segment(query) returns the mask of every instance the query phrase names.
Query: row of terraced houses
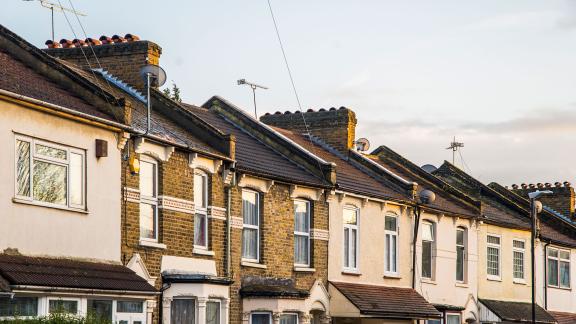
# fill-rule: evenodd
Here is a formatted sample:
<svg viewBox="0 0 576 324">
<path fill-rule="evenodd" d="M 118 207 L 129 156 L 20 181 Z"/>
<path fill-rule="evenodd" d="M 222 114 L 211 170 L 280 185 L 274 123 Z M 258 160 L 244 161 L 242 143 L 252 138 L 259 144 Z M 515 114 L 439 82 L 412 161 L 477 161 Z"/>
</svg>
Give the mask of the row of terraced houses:
<svg viewBox="0 0 576 324">
<path fill-rule="evenodd" d="M 145 64 L 158 64 L 162 50 L 158 45 L 131 35 L 48 43 L 49 48 L 40 50 L 0 25 L 0 139 L 3 150 L 0 163 L 0 319 L 42 317 L 58 311 L 80 316 L 95 314 L 107 321 L 122 324 L 166 323 L 241 324 L 516 323 L 531 322 L 531 222 L 528 192 L 546 189 L 554 192 L 541 200 L 544 205 L 537 224 L 535 263 L 537 323 L 576 323 L 576 263 L 576 223 L 574 219 L 574 191 L 568 182 L 505 187 L 496 183 L 484 184 L 448 162 L 437 168 L 421 168 L 383 144 L 370 153 L 356 145 L 356 114 L 347 107 L 268 114 L 258 119 L 217 95 L 200 106 L 174 101 L 154 87 L 147 98 L 139 71 Z M 152 107 L 150 126 L 147 120 L 148 99 Z"/>
</svg>

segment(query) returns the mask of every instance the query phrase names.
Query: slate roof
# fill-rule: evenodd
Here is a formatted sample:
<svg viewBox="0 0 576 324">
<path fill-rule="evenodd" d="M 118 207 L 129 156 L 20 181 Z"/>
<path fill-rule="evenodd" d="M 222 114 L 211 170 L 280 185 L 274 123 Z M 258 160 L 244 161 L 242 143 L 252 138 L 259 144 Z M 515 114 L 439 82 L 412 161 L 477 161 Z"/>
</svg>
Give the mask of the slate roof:
<svg viewBox="0 0 576 324">
<path fill-rule="evenodd" d="M 12 286 L 22 285 L 33 286 L 90 289 L 99 289 L 115 291 L 134 291 L 155 293 L 156 289 L 133 271 L 122 265 L 116 264 L 101 263 L 55 258 L 36 257 L 17 255 L 0 254 L 0 276 Z"/>
<path fill-rule="evenodd" d="M 576 313 L 557 312 L 553 311 L 548 311 L 556 320 L 559 324 L 572 324 L 576 323 Z"/>
<path fill-rule="evenodd" d="M 327 187 L 327 183 L 323 180 L 298 165 L 287 157 L 279 153 L 250 134 L 250 133 L 213 110 L 187 104 L 182 105 L 194 114 L 222 132 L 226 134 L 231 134 L 235 136 L 236 140 L 236 152 L 235 156 L 237 163 L 237 169 L 248 173 L 260 175 L 265 177 L 315 186 Z"/>
<path fill-rule="evenodd" d="M 503 322 L 509 321 L 510 322 L 520 322 L 531 323 L 531 303 L 516 302 L 492 300 L 482 299 L 478 299 L 482 304 L 492 312 L 498 316 Z M 544 309 L 538 305 L 536 305 L 536 323 L 557 323 L 553 316 Z"/>
<path fill-rule="evenodd" d="M 297 288 L 293 279 L 287 278 L 275 278 L 252 276 L 243 277 L 241 288 L 239 292 L 242 297 L 281 297 L 304 298 L 309 297 L 309 292 L 306 290 Z"/>
<path fill-rule="evenodd" d="M 443 315 L 423 297 L 411 288 L 406 288 L 383 286 L 338 282 L 329 282 L 341 293 L 364 315 L 371 315 L 377 317 L 401 319 L 412 319 L 439 318 Z"/>
</svg>

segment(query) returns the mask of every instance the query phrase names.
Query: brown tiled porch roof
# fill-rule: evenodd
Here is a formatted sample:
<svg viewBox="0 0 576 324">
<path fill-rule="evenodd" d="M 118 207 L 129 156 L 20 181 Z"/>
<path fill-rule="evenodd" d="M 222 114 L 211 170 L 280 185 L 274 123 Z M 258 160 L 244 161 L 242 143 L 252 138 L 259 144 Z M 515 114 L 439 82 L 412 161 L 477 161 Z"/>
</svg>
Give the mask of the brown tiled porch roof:
<svg viewBox="0 0 576 324">
<path fill-rule="evenodd" d="M 558 324 L 571 324 L 576 323 L 576 313 L 558 312 L 553 311 L 549 311 L 549 312 L 556 320 Z"/>
<path fill-rule="evenodd" d="M 69 259 L 0 254 L 0 277 L 9 284 L 12 289 L 23 286 L 69 288 L 84 289 L 92 289 L 116 291 L 147 292 L 153 293 L 157 290 L 133 271 L 122 265 L 116 264 L 81 261 Z"/>
<path fill-rule="evenodd" d="M 386 318 L 409 319 L 440 318 L 442 315 L 437 309 L 412 288 L 406 288 L 394 287 L 338 282 L 330 282 L 333 286 L 349 300 L 359 310 L 362 315 L 369 315 Z"/>
<path fill-rule="evenodd" d="M 522 323 L 531 323 L 531 303 L 493 300 L 478 299 L 482 304 L 501 319 L 503 322 Z M 536 305 L 536 323 L 557 323 L 553 316 L 544 309 L 538 305 Z"/>
</svg>

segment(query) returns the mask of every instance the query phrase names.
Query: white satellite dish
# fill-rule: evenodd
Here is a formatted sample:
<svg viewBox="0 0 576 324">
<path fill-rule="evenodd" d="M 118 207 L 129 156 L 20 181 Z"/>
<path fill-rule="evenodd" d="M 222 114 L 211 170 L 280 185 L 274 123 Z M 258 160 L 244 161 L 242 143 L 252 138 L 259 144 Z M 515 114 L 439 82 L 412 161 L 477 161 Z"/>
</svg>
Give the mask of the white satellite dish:
<svg viewBox="0 0 576 324">
<path fill-rule="evenodd" d="M 165 71 L 161 67 L 157 65 L 149 64 L 142 67 L 140 71 L 140 75 L 146 84 L 148 81 L 148 77 L 150 77 L 150 85 L 155 87 L 159 87 L 165 84 L 167 78 Z"/>
<path fill-rule="evenodd" d="M 364 138 L 361 138 L 355 141 L 356 149 L 356 150 L 360 152 L 364 152 L 368 151 L 370 147 L 370 143 L 368 139 Z"/>
</svg>

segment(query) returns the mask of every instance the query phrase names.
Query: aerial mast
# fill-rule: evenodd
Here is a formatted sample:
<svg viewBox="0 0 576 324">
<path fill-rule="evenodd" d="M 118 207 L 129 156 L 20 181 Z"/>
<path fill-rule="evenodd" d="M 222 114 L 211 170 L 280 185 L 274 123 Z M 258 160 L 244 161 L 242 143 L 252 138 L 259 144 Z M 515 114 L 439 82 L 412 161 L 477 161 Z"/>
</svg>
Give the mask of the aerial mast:
<svg viewBox="0 0 576 324">
<path fill-rule="evenodd" d="M 457 142 L 455 136 L 454 136 L 453 140 L 450 144 L 450 146 L 445 149 L 450 150 L 452 150 L 452 164 L 455 165 L 455 157 L 456 153 L 460 148 L 464 147 L 464 143 L 462 142 Z"/>
<path fill-rule="evenodd" d="M 86 16 L 86 14 L 80 12 L 69 8 L 64 7 L 58 4 L 53 3 L 45 0 L 35 0 L 39 2 L 40 2 L 41 6 L 45 8 L 47 8 L 51 10 L 51 30 L 52 32 L 51 37 L 52 41 L 55 41 L 54 22 L 54 10 L 56 10 L 60 12 L 69 12 L 79 16 Z M 34 0 L 23 0 L 26 1 L 36 1 Z"/>
</svg>

